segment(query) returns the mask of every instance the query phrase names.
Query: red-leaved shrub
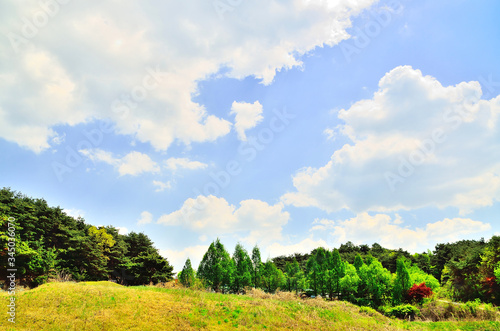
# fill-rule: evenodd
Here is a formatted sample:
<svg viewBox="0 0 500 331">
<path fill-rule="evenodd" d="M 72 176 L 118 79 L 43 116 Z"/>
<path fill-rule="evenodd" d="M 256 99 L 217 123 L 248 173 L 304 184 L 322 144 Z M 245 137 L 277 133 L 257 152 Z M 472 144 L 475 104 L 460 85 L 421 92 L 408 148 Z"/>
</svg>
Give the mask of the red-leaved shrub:
<svg viewBox="0 0 500 331">
<path fill-rule="evenodd" d="M 415 284 L 409 289 L 407 293 L 407 297 L 408 301 L 413 302 L 417 302 L 419 303 L 423 301 L 423 299 L 432 295 L 432 289 L 426 286 L 425 282 L 419 285 Z"/>
</svg>

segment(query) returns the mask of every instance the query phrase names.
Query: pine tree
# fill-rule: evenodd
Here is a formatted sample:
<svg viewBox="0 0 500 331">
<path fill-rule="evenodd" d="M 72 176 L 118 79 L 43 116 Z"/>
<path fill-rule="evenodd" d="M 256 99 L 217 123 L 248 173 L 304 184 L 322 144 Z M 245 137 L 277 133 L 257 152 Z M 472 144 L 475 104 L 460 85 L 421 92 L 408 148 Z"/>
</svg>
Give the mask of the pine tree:
<svg viewBox="0 0 500 331">
<path fill-rule="evenodd" d="M 189 257 L 186 261 L 184 266 L 179 276 L 179 280 L 182 285 L 186 287 L 190 287 L 194 284 L 195 280 L 195 276 L 194 271 L 192 267 Z"/>
<path fill-rule="evenodd" d="M 235 247 L 235 251 L 233 255 L 234 267 L 234 276 L 232 289 L 234 293 L 239 293 L 243 291 L 245 287 L 250 286 L 252 282 L 252 272 L 253 274 L 252 261 L 247 252 L 239 242 Z"/>
<path fill-rule="evenodd" d="M 292 263 L 288 262 L 287 263 L 285 267 L 286 278 L 287 286 L 288 291 L 292 292 L 293 291 L 298 292 L 300 282 L 303 275 L 302 271 L 300 270 L 300 266 L 295 258 L 294 259 Z"/>
<path fill-rule="evenodd" d="M 327 262 L 326 281 L 326 287 L 330 298 L 332 301 L 334 297 L 340 295 L 340 280 L 344 277 L 345 273 L 345 266 L 341 259 L 338 249 L 334 249 L 330 255 Z"/>
<path fill-rule="evenodd" d="M 259 286 L 262 264 L 260 251 L 257 245 L 253 248 L 252 253 L 252 258 L 251 256 L 252 262 L 253 273 L 252 276 L 252 281 L 254 288 L 260 287 Z"/>
<path fill-rule="evenodd" d="M 218 238 L 216 241 L 211 243 L 200 264 L 197 274 L 200 280 L 202 281 L 216 292 L 224 292 L 231 286 L 234 268 L 234 264 L 229 255 Z"/>
<path fill-rule="evenodd" d="M 393 304 L 396 305 L 402 304 L 405 300 L 409 289 L 411 288 L 410 277 L 409 273 L 405 264 L 405 260 L 401 258 L 397 260 L 397 264 L 396 277 L 394 281 L 393 292 Z"/>
</svg>

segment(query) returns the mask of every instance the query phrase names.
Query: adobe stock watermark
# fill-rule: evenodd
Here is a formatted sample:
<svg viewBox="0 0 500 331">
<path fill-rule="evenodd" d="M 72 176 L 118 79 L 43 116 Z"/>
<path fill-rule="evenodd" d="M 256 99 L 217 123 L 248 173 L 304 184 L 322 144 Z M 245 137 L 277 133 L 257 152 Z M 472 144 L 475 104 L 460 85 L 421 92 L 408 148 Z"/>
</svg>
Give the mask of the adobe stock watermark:
<svg viewBox="0 0 500 331">
<path fill-rule="evenodd" d="M 385 28 L 391 24 L 395 16 L 400 15 L 403 11 L 404 7 L 400 1 L 395 0 L 391 0 L 384 6 L 375 9 L 371 9 L 368 11 L 371 18 L 362 28 L 357 27 L 353 29 L 353 36 L 349 39 L 339 44 L 341 50 L 345 60 L 349 63 L 352 61 L 353 56 L 358 55 L 371 44 L 373 40 L 379 36 Z"/>
<path fill-rule="evenodd" d="M 7 282 L 8 288 L 9 302 L 7 306 L 8 321 L 15 324 L 16 322 L 16 275 L 17 271 L 16 264 L 16 223 L 15 225 L 16 219 L 13 217 L 8 217 L 7 221 L 7 235 L 8 239 L 7 248 L 7 256 L 8 254 L 7 263 Z"/>
<path fill-rule="evenodd" d="M 24 47 L 32 45 L 31 40 L 35 38 L 43 28 L 47 26 L 52 19 L 59 14 L 61 7 L 72 1 L 73 0 L 39 0 L 39 9 L 28 17 L 21 17 L 22 25 L 20 32 L 21 33 L 9 32 L 6 36 L 10 43 L 12 48 L 16 54 L 20 53 L 22 47 Z"/>
<path fill-rule="evenodd" d="M 268 125 L 260 130 L 256 136 L 248 137 L 247 141 L 241 142 L 237 150 L 238 154 L 243 158 L 243 162 L 233 159 L 227 162 L 225 168 L 217 172 L 209 172 L 210 179 L 202 188 L 192 188 L 197 198 L 195 205 L 188 210 L 182 209 L 183 218 L 189 218 L 189 214 L 194 210 L 203 210 L 207 207 L 207 202 L 205 197 L 211 195 L 218 196 L 222 190 L 228 187 L 231 183 L 231 179 L 241 174 L 243 170 L 244 165 L 253 161 L 257 158 L 258 154 L 274 141 L 275 137 L 289 126 L 292 120 L 296 118 L 296 114 L 289 113 L 286 109 L 280 110 L 273 110 L 274 116 L 269 120 Z"/>
<path fill-rule="evenodd" d="M 224 15 L 228 12 L 232 12 L 244 2 L 244 0 L 216 0 L 212 2 L 212 4 L 217 14 L 221 20 L 224 20 Z"/>
<path fill-rule="evenodd" d="M 64 180 L 64 175 L 70 173 L 83 162 L 84 156 L 81 151 L 93 149 L 98 147 L 103 143 L 105 135 L 115 132 L 115 126 L 110 120 L 100 121 L 96 128 L 82 131 L 84 138 L 76 144 L 76 149 L 66 145 L 66 154 L 64 162 L 52 161 L 52 170 L 61 184 Z M 122 94 L 112 102 L 110 108 L 113 113 L 118 115 L 119 119 L 126 119 L 130 114 L 131 110 L 137 109 L 142 101 L 144 102 L 152 91 L 158 87 L 160 83 L 164 80 L 167 73 L 161 71 L 157 65 L 154 69 L 150 67 L 146 68 L 147 73 L 143 78 L 141 84 L 136 85 L 127 93 Z"/>
<path fill-rule="evenodd" d="M 458 130 L 470 115 L 470 107 L 481 100 L 479 93 L 468 97 L 462 105 L 446 110 L 443 116 L 444 125 L 433 130 L 428 138 L 423 140 L 418 148 L 414 150 L 405 158 L 400 157 L 397 171 L 388 171 L 384 173 L 384 178 L 392 193 L 396 191 L 396 185 L 404 183 L 407 179 L 413 175 L 418 167 L 424 164 L 427 159 L 433 155 L 438 145 L 445 143 L 448 138 L 446 128 L 449 128 L 448 133 Z M 486 80 L 482 75 L 478 79 L 487 91 L 483 96 L 486 100 L 494 96 L 494 93 L 500 91 L 500 82 L 494 82 L 491 73 Z"/>
</svg>

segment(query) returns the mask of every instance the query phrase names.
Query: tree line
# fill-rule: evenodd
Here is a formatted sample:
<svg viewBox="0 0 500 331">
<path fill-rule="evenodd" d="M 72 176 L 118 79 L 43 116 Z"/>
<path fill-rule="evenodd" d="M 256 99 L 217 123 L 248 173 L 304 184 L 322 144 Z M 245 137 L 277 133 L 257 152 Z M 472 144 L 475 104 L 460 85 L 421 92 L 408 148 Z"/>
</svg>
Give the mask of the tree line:
<svg viewBox="0 0 500 331">
<path fill-rule="evenodd" d="M 77 281 L 112 280 L 122 284 L 135 285 L 163 282 L 173 279 L 173 268 L 166 259 L 161 256 L 148 236 L 142 233 L 120 234 L 114 226 L 96 227 L 85 223 L 85 219 L 68 216 L 60 207 L 49 207 L 45 199 L 34 199 L 4 187 L 0 192 L 0 241 L 3 248 L 0 253 L 5 264 L 10 253 L 14 257 L 18 280 L 21 284 L 32 287 L 42 284 L 52 277 L 68 276 Z M 15 224 L 15 255 L 7 250 L 8 237 L 7 226 L 9 222 Z M 6 268 L 1 268 L 1 279 L 6 280 Z"/>
<path fill-rule="evenodd" d="M 398 305 L 418 302 L 435 292 L 456 301 L 468 301 L 478 299 L 488 303 L 500 304 L 500 237 L 494 236 L 487 243 L 482 239 L 478 241 L 465 240 L 449 244 L 438 244 L 433 252 L 412 255 L 405 251 L 385 249 L 378 244 L 357 246 L 351 243 L 343 244 L 337 249 L 329 250 L 321 247 L 314 250 L 309 254 L 295 254 L 288 256 L 281 256 L 265 262 L 261 260 L 260 249 L 256 245 L 250 253 L 238 242 L 231 257 L 218 238 L 209 247 L 196 271 L 192 267 L 190 259 L 187 259 L 183 269 L 178 275 L 178 279 L 184 286 L 190 287 L 195 285 L 223 293 L 243 293 L 250 287 L 259 288 L 271 294 L 279 290 L 348 301 L 364 306 L 378 307 L 384 304 Z"/>
</svg>

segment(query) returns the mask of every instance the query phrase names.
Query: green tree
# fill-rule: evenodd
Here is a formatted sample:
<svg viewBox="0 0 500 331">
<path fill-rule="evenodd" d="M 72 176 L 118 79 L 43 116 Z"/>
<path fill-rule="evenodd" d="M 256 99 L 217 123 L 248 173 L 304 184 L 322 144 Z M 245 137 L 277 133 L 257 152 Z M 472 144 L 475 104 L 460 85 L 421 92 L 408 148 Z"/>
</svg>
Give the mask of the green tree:
<svg viewBox="0 0 500 331">
<path fill-rule="evenodd" d="M 410 283 L 412 284 L 416 284 L 418 285 L 424 283 L 434 292 L 440 287 L 440 283 L 433 275 L 426 273 L 422 270 L 416 265 L 412 265 L 411 267 L 407 268 L 410 275 Z"/>
<path fill-rule="evenodd" d="M 127 280 L 131 280 L 133 278 L 129 271 L 132 265 L 131 260 L 128 254 L 128 247 L 125 241 L 125 236 L 120 234 L 119 233 L 118 229 L 111 226 L 106 226 L 106 232 L 113 236 L 113 239 L 115 243 L 109 250 L 108 257 L 107 268 L 110 274 L 110 278 L 114 280 L 123 285 L 127 284 Z"/>
<path fill-rule="evenodd" d="M 327 272 L 329 253 L 328 251 L 321 247 L 319 247 L 313 253 L 308 260 L 307 265 L 307 276 L 312 289 L 316 295 L 321 294 L 324 298 L 326 288 L 327 276 Z"/>
<path fill-rule="evenodd" d="M 375 308 L 381 305 L 386 298 L 391 286 L 391 273 L 386 269 L 382 265 L 377 259 L 373 258 L 370 264 L 366 264 L 361 267 L 358 274 L 360 278 L 363 291 L 360 298 L 359 303 L 363 305 L 368 305 Z"/>
<path fill-rule="evenodd" d="M 127 269 L 126 274 L 127 283 L 131 285 L 138 285 L 163 282 L 173 279 L 173 268 L 166 259 L 161 256 L 148 236 L 143 233 L 138 233 L 132 232 L 124 237 L 124 239 L 127 245 L 127 255 L 128 259 L 124 260 L 123 267 Z"/>
<path fill-rule="evenodd" d="M 315 255 L 311 255 L 307 262 L 307 279 L 310 286 L 313 291 L 315 296 L 317 296 L 319 292 L 320 294 L 321 289 L 320 280 L 321 274 L 320 276 L 321 271 L 320 267 L 316 260 Z"/>
<path fill-rule="evenodd" d="M 289 292 L 295 291 L 298 294 L 303 276 L 299 263 L 294 259 L 292 263 L 288 262 L 287 263 L 285 267 L 286 285 Z"/>
<path fill-rule="evenodd" d="M 360 254 L 359 253 L 355 256 L 354 265 L 355 268 L 358 272 L 359 270 L 364 264 L 363 260 Z"/>
<path fill-rule="evenodd" d="M 262 265 L 262 286 L 264 290 L 268 293 L 273 293 L 279 288 L 283 286 L 285 282 L 285 277 L 282 271 L 276 267 L 276 265 L 272 261 L 268 261 Z"/>
<path fill-rule="evenodd" d="M 252 251 L 252 255 L 251 260 L 252 258 L 252 269 L 253 267 L 252 280 L 253 285 L 255 288 L 259 287 L 262 264 L 260 250 L 256 244 Z"/>
<path fill-rule="evenodd" d="M 451 245 L 452 258 L 446 263 L 447 277 L 447 286 L 453 299 L 459 301 L 469 301 L 483 298 L 483 287 L 481 282 L 484 278 L 480 275 L 480 269 L 482 258 L 481 256 L 486 248 L 486 244 L 474 241 L 462 241 Z"/>
<path fill-rule="evenodd" d="M 199 279 L 203 281 L 205 285 L 206 285 L 216 292 L 224 292 L 231 287 L 234 266 L 229 254 L 225 249 L 225 248 L 218 238 L 215 242 L 212 242 L 204 256 L 199 266 L 197 274 Z"/>
<path fill-rule="evenodd" d="M 247 252 L 239 242 L 235 247 L 235 251 L 233 255 L 234 267 L 234 275 L 232 285 L 232 289 L 234 293 L 239 293 L 243 291 L 245 287 L 252 285 L 252 272 L 253 274 L 252 261 Z"/>
<path fill-rule="evenodd" d="M 139 256 L 132 259 L 133 266 L 132 269 L 136 284 L 155 284 L 168 281 L 173 279 L 173 268 L 166 259 L 161 256 L 156 250 L 150 250 L 150 251 L 139 254 Z"/>
<path fill-rule="evenodd" d="M 351 302 L 355 302 L 356 295 L 357 295 L 359 285 L 361 280 L 357 273 L 356 267 L 347 262 L 344 262 L 344 276 L 340 280 L 340 286 L 339 290 L 342 295 L 342 299 L 347 300 Z"/>
<path fill-rule="evenodd" d="M 394 280 L 393 291 L 393 303 L 395 306 L 404 303 L 408 291 L 412 285 L 410 281 L 410 276 L 406 266 L 405 261 L 402 257 L 396 261 L 397 263 L 396 276 Z"/>
<path fill-rule="evenodd" d="M 500 263 L 498 263 L 496 268 L 494 270 L 494 276 L 495 274 L 497 284 L 500 286 Z"/>
<path fill-rule="evenodd" d="M 480 269 L 479 267 L 482 286 L 483 300 L 500 305 L 500 236 L 493 236 L 489 241 L 481 256 Z"/>
<path fill-rule="evenodd" d="M 153 247 L 153 243 L 149 237 L 143 233 L 130 232 L 124 238 L 127 245 L 128 256 L 132 258 L 137 257 L 142 253 L 146 252 Z"/>
<path fill-rule="evenodd" d="M 426 253 L 422 253 L 422 254 L 415 253 L 412 257 L 412 261 L 423 271 L 428 274 L 432 274 L 433 272 L 434 267 L 433 267 L 431 262 L 432 252 L 431 253 L 430 250 Z"/>
<path fill-rule="evenodd" d="M 182 285 L 186 287 L 190 287 L 194 284 L 195 280 L 195 276 L 194 271 L 192 267 L 189 257 L 186 261 L 184 266 L 179 276 L 179 280 Z"/>
<path fill-rule="evenodd" d="M 95 280 L 114 279 L 122 283 L 138 284 L 158 281 L 171 278 L 171 271 L 167 261 L 159 255 L 158 251 L 154 248 L 151 241 L 146 235 L 133 233 L 126 236 L 119 235 L 117 229 L 111 226 L 99 228 L 86 224 L 84 219 L 70 217 L 59 207 L 50 207 L 44 199 L 33 199 L 4 187 L 0 192 L 0 215 L 7 215 L 15 219 L 16 225 L 16 241 L 18 245 L 16 261 L 20 282 L 25 285 L 35 286 L 47 280 L 49 274 L 62 273 L 70 274 L 74 280 Z M 0 276 L 6 271 L 0 269 Z"/>
<path fill-rule="evenodd" d="M 331 300 L 339 296 L 340 292 L 340 281 L 345 274 L 345 264 L 342 262 L 339 251 L 340 250 L 334 249 L 331 254 L 329 254 L 327 263 L 326 261 L 325 279 L 326 277 L 325 286 L 326 290 L 328 293 Z"/>
</svg>

